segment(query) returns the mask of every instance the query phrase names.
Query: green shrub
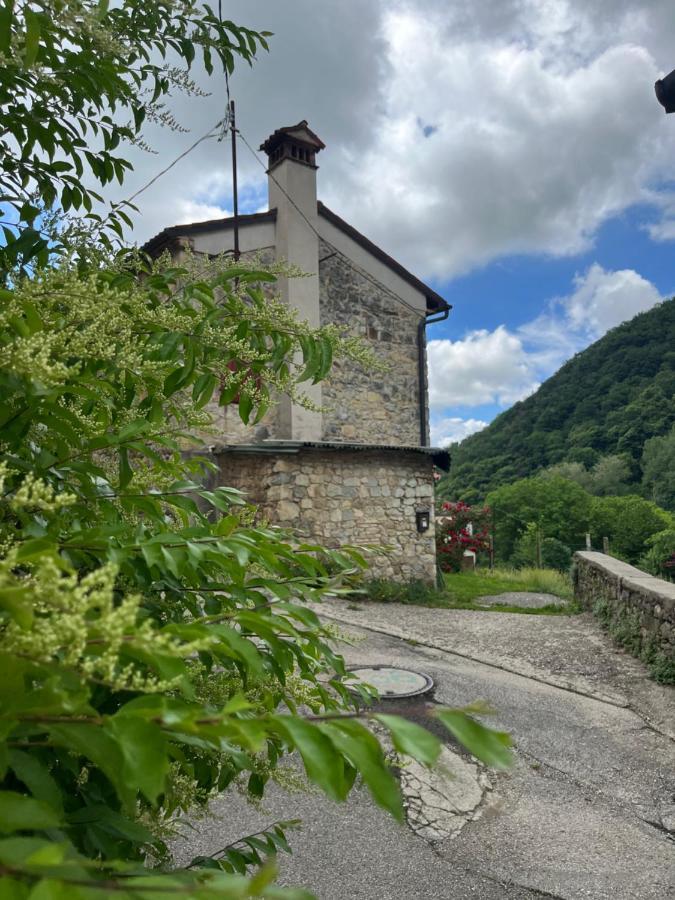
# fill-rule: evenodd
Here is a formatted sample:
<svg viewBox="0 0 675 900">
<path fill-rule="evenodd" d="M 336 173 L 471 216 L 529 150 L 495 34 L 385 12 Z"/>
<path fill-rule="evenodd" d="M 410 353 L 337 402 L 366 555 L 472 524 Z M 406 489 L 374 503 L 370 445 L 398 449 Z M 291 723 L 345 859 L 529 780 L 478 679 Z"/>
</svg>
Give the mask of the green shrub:
<svg viewBox="0 0 675 900">
<path fill-rule="evenodd" d="M 649 548 L 639 561 L 639 567 L 659 578 L 671 580 L 675 577 L 675 529 L 670 528 L 659 532 L 651 536 L 646 542 Z"/>
<path fill-rule="evenodd" d="M 672 657 L 668 658 L 664 653 L 657 653 L 650 664 L 650 674 L 655 681 L 662 684 L 675 685 L 675 661 Z"/>
<path fill-rule="evenodd" d="M 404 583 L 395 582 L 384 579 L 373 579 L 364 582 L 362 588 L 365 598 L 374 602 L 395 602 L 405 604 L 427 606 L 437 606 L 444 596 L 435 587 L 420 580 L 414 580 Z"/>
<path fill-rule="evenodd" d="M 561 572 L 568 572 L 571 564 L 572 554 L 571 548 L 556 538 L 545 538 L 542 542 L 542 563 L 545 568 L 555 569 Z"/>
</svg>

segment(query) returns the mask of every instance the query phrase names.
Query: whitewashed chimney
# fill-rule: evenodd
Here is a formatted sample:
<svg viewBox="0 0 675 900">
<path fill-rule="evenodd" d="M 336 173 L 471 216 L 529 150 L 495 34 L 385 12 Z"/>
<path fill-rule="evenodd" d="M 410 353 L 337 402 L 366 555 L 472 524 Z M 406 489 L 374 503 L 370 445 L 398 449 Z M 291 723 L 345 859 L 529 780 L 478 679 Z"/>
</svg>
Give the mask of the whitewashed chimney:
<svg viewBox="0 0 675 900">
<path fill-rule="evenodd" d="M 318 215 L 317 211 L 316 154 L 326 145 L 308 128 L 307 121 L 303 120 L 296 125 L 278 129 L 259 147 L 268 155 L 268 177 L 269 207 L 276 210 L 276 258 L 298 267 L 308 278 L 280 278 L 280 289 L 283 301 L 297 310 L 300 319 L 305 320 L 313 327 L 320 326 Z M 322 413 L 308 410 L 285 399 L 279 409 L 279 437 L 301 441 L 319 441 L 322 437 Z M 321 403 L 321 385 L 302 384 L 303 391 L 318 407 Z"/>
</svg>

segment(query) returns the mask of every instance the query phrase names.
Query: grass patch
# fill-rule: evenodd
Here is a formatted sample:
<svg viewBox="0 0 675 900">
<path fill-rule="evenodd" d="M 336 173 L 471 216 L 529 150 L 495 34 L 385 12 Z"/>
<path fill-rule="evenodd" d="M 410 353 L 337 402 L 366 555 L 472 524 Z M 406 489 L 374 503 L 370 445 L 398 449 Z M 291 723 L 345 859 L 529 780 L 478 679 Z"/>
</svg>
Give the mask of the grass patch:
<svg viewBox="0 0 675 900">
<path fill-rule="evenodd" d="M 496 568 L 492 570 L 486 569 L 478 569 L 472 572 L 452 573 L 445 573 L 444 577 L 447 590 L 452 594 L 457 601 L 474 601 L 479 597 L 512 592 L 529 592 L 550 594 L 569 601 L 573 598 L 572 584 L 568 576 L 554 569 L 538 569 L 534 568 L 518 569 Z"/>
<path fill-rule="evenodd" d="M 482 596 L 518 591 L 549 593 L 569 601 L 572 597 L 572 585 L 568 577 L 554 570 L 525 569 L 521 570 L 496 569 L 444 575 L 445 589 L 441 590 L 419 581 L 413 581 L 403 584 L 380 579 L 372 580 L 363 584 L 361 592 L 351 598 L 385 603 L 391 602 L 435 608 L 476 610 L 534 615 L 567 615 L 578 611 L 575 605 L 560 608 L 552 604 L 541 608 L 531 608 L 510 604 L 499 604 L 488 607 L 482 606 L 476 601 Z"/>
</svg>

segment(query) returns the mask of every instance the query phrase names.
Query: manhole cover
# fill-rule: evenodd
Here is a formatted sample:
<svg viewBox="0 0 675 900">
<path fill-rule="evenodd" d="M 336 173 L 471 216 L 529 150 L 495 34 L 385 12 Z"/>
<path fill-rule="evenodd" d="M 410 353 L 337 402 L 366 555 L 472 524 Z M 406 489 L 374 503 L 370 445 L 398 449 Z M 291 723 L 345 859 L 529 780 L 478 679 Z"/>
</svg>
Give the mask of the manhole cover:
<svg viewBox="0 0 675 900">
<path fill-rule="evenodd" d="M 360 680 L 376 688 L 383 699 L 406 698 L 423 695 L 431 691 L 434 686 L 433 679 L 428 675 L 411 670 L 390 666 L 384 666 L 358 667 L 351 668 L 350 672 L 357 676 Z"/>
</svg>

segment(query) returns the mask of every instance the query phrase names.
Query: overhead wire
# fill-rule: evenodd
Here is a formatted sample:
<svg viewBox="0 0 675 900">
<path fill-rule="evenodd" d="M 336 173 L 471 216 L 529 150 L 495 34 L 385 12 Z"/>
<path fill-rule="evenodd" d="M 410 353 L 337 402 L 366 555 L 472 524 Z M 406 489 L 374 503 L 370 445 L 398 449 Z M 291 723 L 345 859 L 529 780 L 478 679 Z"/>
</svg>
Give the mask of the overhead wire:
<svg viewBox="0 0 675 900">
<path fill-rule="evenodd" d="M 131 204 L 133 200 L 150 187 L 173 168 L 179 162 L 193 151 L 199 145 L 206 140 L 216 137 L 216 131 L 222 124 L 224 120 L 220 119 L 203 135 L 198 139 L 189 147 L 175 158 L 171 163 L 159 172 L 138 190 L 128 198 L 117 205 L 122 206 Z"/>
</svg>

